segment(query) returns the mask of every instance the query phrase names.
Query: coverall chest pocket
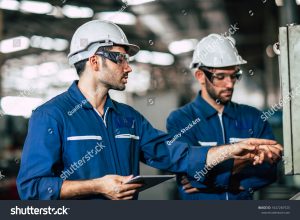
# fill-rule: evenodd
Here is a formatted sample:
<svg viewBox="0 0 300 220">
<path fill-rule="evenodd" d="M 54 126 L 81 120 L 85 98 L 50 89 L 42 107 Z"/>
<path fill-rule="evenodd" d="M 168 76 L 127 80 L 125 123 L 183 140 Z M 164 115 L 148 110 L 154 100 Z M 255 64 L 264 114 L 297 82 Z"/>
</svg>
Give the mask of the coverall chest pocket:
<svg viewBox="0 0 300 220">
<path fill-rule="evenodd" d="M 117 143 L 119 143 L 123 142 L 124 144 L 127 143 L 131 143 L 133 141 L 139 141 L 140 137 L 139 136 L 135 134 L 135 129 L 131 128 L 119 128 L 115 130 L 115 139 Z"/>
<path fill-rule="evenodd" d="M 123 127 L 125 128 L 119 128 L 115 130 L 115 142 L 119 152 L 121 152 L 124 154 L 131 155 L 133 152 L 136 145 L 139 141 L 140 137 L 135 133 L 135 129 L 131 128 L 127 128 Z"/>
<path fill-rule="evenodd" d="M 75 163 L 73 162 L 82 161 L 88 161 L 95 157 L 99 158 L 102 155 L 104 161 L 105 157 L 105 152 L 104 152 L 106 147 L 103 143 L 102 136 L 96 135 L 81 135 L 79 136 L 71 136 L 67 137 L 67 139 L 64 156 L 64 163 L 65 165 Z"/>
</svg>

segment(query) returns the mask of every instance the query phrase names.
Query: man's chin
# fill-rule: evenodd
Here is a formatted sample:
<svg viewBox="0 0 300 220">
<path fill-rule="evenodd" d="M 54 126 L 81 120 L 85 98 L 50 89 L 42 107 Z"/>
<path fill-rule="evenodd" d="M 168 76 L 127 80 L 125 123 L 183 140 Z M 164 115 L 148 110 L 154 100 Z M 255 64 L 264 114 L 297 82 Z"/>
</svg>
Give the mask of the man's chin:
<svg viewBox="0 0 300 220">
<path fill-rule="evenodd" d="M 229 98 L 223 98 L 219 99 L 221 100 L 221 103 L 226 104 L 231 101 L 231 97 Z"/>
<path fill-rule="evenodd" d="M 126 86 L 124 85 L 120 86 L 114 86 L 110 89 L 121 91 L 124 91 L 126 88 Z"/>
</svg>

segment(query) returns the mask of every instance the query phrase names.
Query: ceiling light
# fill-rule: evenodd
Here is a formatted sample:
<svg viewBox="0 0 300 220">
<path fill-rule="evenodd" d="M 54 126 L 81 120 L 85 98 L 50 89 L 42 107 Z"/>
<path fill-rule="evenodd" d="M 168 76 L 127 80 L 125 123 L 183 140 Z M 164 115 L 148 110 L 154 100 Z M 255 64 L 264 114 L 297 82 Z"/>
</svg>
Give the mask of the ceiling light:
<svg viewBox="0 0 300 220">
<path fill-rule="evenodd" d="M 95 17 L 97 18 L 97 19 L 110 21 L 118 24 L 125 25 L 135 25 L 136 23 L 136 17 L 132 13 L 116 11 L 117 12 L 103 12 L 97 13 Z"/>
<path fill-rule="evenodd" d="M 171 42 L 168 47 L 168 48 L 170 52 L 177 55 L 178 54 L 189 52 L 194 50 L 197 44 L 198 40 L 196 39 L 183 39 L 185 40 L 175 41 Z"/>
<path fill-rule="evenodd" d="M 94 13 L 92 9 L 87 7 L 79 7 L 71 5 L 64 5 L 62 9 L 64 15 L 70 18 L 88 18 L 93 17 Z"/>
<path fill-rule="evenodd" d="M 22 1 L 20 5 L 20 10 L 24 12 L 34 13 L 39 14 L 46 14 L 51 12 L 53 7 L 52 6 L 52 5 L 46 2 L 30 1 Z"/>
<path fill-rule="evenodd" d="M 15 0 L 0 0 L 0 7 L 1 9 L 12 10 L 18 10 L 19 8 L 19 2 Z"/>
<path fill-rule="evenodd" d="M 11 39 L 2 40 L 0 43 L 0 52 L 5 53 L 10 53 L 22 50 L 28 49 L 29 47 L 30 42 L 28 38 L 23 36 L 18 36 L 20 37 L 9 38 Z"/>
<path fill-rule="evenodd" d="M 156 0 L 122 0 L 122 2 L 128 5 L 138 5 L 147 3 L 155 1 Z"/>
<path fill-rule="evenodd" d="M 37 107 L 42 104 L 42 99 L 40 98 L 25 97 L 13 96 L 6 96 L 1 99 L 1 108 L 3 109 L 4 113 L 8 115 L 19 116 L 30 117 L 32 110 L 33 110 Z"/>
</svg>

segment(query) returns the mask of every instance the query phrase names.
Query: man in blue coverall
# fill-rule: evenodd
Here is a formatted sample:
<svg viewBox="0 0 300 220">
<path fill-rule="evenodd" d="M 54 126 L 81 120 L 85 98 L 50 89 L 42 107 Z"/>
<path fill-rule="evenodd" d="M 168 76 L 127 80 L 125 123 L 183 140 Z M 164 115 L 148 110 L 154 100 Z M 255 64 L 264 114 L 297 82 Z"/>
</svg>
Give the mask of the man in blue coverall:
<svg viewBox="0 0 300 220">
<path fill-rule="evenodd" d="M 191 67 L 194 71 L 195 76 L 201 87 L 201 90 L 195 100 L 170 114 L 167 120 L 167 130 L 177 138 L 177 141 L 182 141 L 192 145 L 197 145 L 201 148 L 208 146 L 213 146 L 237 143 L 248 138 L 257 138 L 274 139 L 270 125 L 261 118 L 262 113 L 256 109 L 252 107 L 231 102 L 235 83 L 241 78 L 241 73 L 239 67 L 247 62 L 238 55 L 233 39 L 227 38 L 217 34 L 211 34 L 204 38 L 198 43 L 194 52 Z M 254 191 L 274 182 L 276 179 L 276 162 L 280 159 L 281 147 L 272 149 L 272 157 L 265 157 L 263 164 L 255 166 L 248 160 L 231 159 L 223 162 L 211 169 L 206 169 L 194 177 L 199 179 L 204 175 L 207 180 L 198 183 L 190 182 L 185 175 L 177 175 L 177 181 L 179 192 L 181 198 L 190 200 L 213 199 L 227 200 L 234 199 L 252 199 Z"/>
<path fill-rule="evenodd" d="M 70 64 L 74 65 L 79 76 L 79 81 L 75 81 L 67 91 L 55 97 L 36 109 L 31 116 L 28 132 L 22 155 L 20 170 L 17 179 L 18 191 L 21 199 L 69 199 L 73 198 L 125 200 L 137 198 L 137 191 L 141 184 L 125 184 L 134 176 L 139 175 L 139 162 L 141 161 L 155 168 L 176 172 L 185 173 L 192 178 L 196 171 L 203 169 L 205 165 L 213 163 L 214 158 L 224 151 L 229 146 L 220 146 L 216 148 L 203 148 L 193 147 L 181 142 L 175 142 L 169 145 L 165 142 L 171 139 L 167 134 L 153 128 L 145 118 L 130 106 L 116 102 L 109 97 L 108 93 L 109 89 L 124 90 L 128 75 L 132 70 L 128 63 L 129 57 L 138 53 L 139 47 L 129 43 L 121 28 L 110 22 L 95 20 L 86 23 L 79 27 L 74 34 L 71 41 L 69 59 Z M 233 158 L 244 158 L 250 152 L 255 153 L 254 163 L 262 163 L 263 157 L 259 152 L 269 151 L 266 147 L 275 148 L 277 143 L 271 140 L 248 139 L 239 145 L 232 146 L 230 153 L 225 155 L 221 161 Z"/>
</svg>

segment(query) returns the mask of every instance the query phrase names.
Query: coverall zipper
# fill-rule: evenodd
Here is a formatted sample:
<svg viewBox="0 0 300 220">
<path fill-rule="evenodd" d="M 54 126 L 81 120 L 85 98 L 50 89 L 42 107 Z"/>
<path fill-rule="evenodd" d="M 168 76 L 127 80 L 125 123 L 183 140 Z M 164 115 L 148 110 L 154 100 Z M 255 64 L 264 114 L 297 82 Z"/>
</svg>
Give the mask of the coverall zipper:
<svg viewBox="0 0 300 220">
<path fill-rule="evenodd" d="M 225 143 L 225 135 L 223 123 L 222 118 L 222 113 L 218 113 L 219 118 L 222 130 L 223 142 L 224 145 Z M 228 192 L 225 192 L 226 198 L 226 200 L 229 200 L 228 196 Z"/>
</svg>

